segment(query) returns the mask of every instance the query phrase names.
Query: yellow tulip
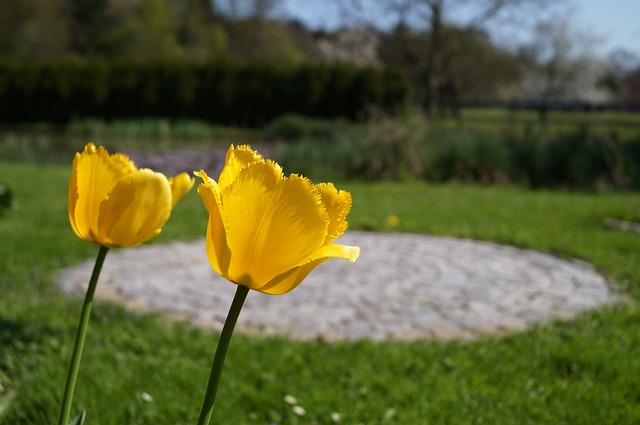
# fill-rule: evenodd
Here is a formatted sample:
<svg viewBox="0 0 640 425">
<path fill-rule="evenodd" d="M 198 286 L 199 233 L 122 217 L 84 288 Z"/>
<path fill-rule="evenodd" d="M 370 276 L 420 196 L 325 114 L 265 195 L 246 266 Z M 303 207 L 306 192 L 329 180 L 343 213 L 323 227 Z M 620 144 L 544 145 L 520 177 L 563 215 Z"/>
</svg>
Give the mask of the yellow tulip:
<svg viewBox="0 0 640 425">
<path fill-rule="evenodd" d="M 202 171 L 195 173 L 204 180 L 198 187 L 198 191 L 209 214 L 206 242 L 206 250 L 210 264 L 217 273 L 236 284 L 268 294 L 283 294 L 295 288 L 315 268 L 330 257 L 343 258 L 353 262 L 359 257 L 360 248 L 331 243 L 347 229 L 346 217 L 351 207 L 351 195 L 345 191 L 339 191 L 330 183 L 313 184 L 308 179 L 295 174 L 285 177 L 281 168 L 277 163 L 265 159 L 248 145 L 235 148 L 232 144 L 227 153 L 225 164 L 217 182 Z"/>
<path fill-rule="evenodd" d="M 175 203 L 190 190 L 196 180 L 183 173 L 170 179 L 160 173 L 147 169 L 138 169 L 126 155 L 118 153 L 110 155 L 105 148 L 88 143 L 82 153 L 76 153 L 73 163 L 68 195 L 68 212 L 71 225 L 77 236 L 87 241 L 99 244 L 107 248 L 135 246 L 144 243 L 158 234 L 168 219 Z"/>
</svg>

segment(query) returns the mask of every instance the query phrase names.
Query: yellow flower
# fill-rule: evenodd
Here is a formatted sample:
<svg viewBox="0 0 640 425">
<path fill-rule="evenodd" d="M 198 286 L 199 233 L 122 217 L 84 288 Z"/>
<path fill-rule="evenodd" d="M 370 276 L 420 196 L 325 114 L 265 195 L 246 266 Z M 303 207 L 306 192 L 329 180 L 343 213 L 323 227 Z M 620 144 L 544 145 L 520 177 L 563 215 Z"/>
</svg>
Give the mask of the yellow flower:
<svg viewBox="0 0 640 425">
<path fill-rule="evenodd" d="M 271 160 L 265 161 L 261 155 L 246 145 L 235 148 L 232 144 L 227 153 L 225 164 L 217 182 L 202 171 L 195 173 L 204 180 L 197 189 L 209 214 L 206 242 L 207 255 L 212 268 L 219 274 L 234 283 L 268 294 L 283 294 L 295 288 L 316 267 L 331 257 L 344 258 L 354 262 L 359 255 L 359 248 L 331 243 L 345 232 L 347 225 L 346 217 L 351 207 L 351 195 L 347 192 L 338 190 L 330 183 L 313 184 L 306 178 L 293 174 L 285 178 L 280 166 Z"/>
<path fill-rule="evenodd" d="M 386 219 L 387 224 L 391 227 L 394 228 L 398 227 L 400 223 L 400 218 L 395 215 L 388 215 Z"/>
<path fill-rule="evenodd" d="M 68 195 L 68 212 L 71 225 L 77 236 L 87 241 L 96 243 L 106 247 L 128 247 L 142 244 L 158 234 L 169 217 L 175 203 L 190 190 L 196 180 L 183 173 L 170 179 L 160 173 L 147 169 L 138 169 L 126 155 L 118 153 L 111 155 L 102 147 L 97 148 L 89 142 L 82 153 L 76 153 L 73 163 Z"/>
</svg>

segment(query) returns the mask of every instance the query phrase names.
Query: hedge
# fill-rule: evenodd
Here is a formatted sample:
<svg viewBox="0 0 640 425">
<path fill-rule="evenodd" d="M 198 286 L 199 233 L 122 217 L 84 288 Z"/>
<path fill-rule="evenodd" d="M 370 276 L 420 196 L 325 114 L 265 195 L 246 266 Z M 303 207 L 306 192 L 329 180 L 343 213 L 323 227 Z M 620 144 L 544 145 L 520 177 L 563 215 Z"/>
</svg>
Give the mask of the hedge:
<svg viewBox="0 0 640 425">
<path fill-rule="evenodd" d="M 107 119 L 120 119 L 154 117 L 173 119 L 193 118 L 226 125 L 261 126 L 286 113 L 292 113 L 315 117 L 356 119 L 370 106 L 394 113 L 401 112 L 407 105 L 409 85 L 401 74 L 393 70 L 355 67 L 347 65 L 307 65 L 295 67 L 261 64 L 241 64 L 226 62 L 199 64 L 184 62 L 108 62 L 100 60 L 80 61 L 69 60 L 49 63 L 0 62 L 0 122 L 11 123 L 41 121 L 64 124 L 73 118 L 97 117 Z"/>
</svg>

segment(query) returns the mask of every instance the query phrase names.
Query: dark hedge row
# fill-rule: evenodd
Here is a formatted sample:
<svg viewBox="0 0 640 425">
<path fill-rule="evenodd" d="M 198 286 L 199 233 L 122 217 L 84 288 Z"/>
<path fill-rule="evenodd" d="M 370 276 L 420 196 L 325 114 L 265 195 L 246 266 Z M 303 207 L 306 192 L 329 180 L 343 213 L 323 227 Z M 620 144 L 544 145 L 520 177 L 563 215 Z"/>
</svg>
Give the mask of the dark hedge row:
<svg viewBox="0 0 640 425">
<path fill-rule="evenodd" d="M 62 61 L 53 63 L 34 63 L 0 62 L 0 121 L 9 123 L 36 121 L 64 123 L 73 118 L 92 117 L 115 119 L 158 117 L 173 119 L 190 118 L 228 125 L 260 126 L 285 113 L 291 113 L 324 118 L 343 117 L 356 120 L 366 108 L 371 106 L 395 113 L 405 108 L 410 87 L 401 74 L 391 70 L 360 68 L 344 65 L 307 65 L 293 68 L 261 64 L 236 64 L 224 62 L 205 64 L 181 63 L 91 62 Z"/>
</svg>

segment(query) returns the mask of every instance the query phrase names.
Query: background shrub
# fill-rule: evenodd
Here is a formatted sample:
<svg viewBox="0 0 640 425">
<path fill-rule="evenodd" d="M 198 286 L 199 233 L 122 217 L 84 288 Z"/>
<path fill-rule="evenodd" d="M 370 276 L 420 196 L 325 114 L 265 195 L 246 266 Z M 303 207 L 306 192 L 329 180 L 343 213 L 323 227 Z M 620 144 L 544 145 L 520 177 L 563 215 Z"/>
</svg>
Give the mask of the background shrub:
<svg viewBox="0 0 640 425">
<path fill-rule="evenodd" d="M 280 143 L 276 144 L 273 155 L 282 166 L 287 174 L 292 172 L 313 178 L 318 181 L 334 179 L 357 179 L 361 177 L 357 172 L 361 159 L 361 155 L 357 148 L 354 140 L 347 136 L 342 136 L 330 142 L 319 142 L 313 139 L 303 139 L 294 144 Z"/>
<path fill-rule="evenodd" d="M 357 140 L 357 148 L 360 155 L 360 160 L 357 165 L 357 173 L 369 180 L 395 180 L 423 176 L 423 168 L 424 146 L 421 142 L 427 131 L 425 122 L 414 117 L 405 120 L 387 116 L 379 111 L 372 111 L 370 117 L 366 134 Z"/>
<path fill-rule="evenodd" d="M 374 115 L 359 132 L 339 131 L 340 126 L 337 122 L 311 120 L 298 117 L 286 117 L 274 122 L 266 133 L 280 135 L 278 140 L 289 140 L 279 146 L 276 152 L 280 161 L 313 177 L 356 178 L 370 180 L 425 179 L 431 181 L 460 181 L 483 184 L 515 184 L 531 187 L 594 189 L 611 188 L 640 188 L 640 135 L 619 141 L 614 134 L 590 131 L 589 126 L 582 126 L 573 131 L 547 132 L 544 127 L 532 125 L 521 129 L 493 133 L 471 132 L 461 129 L 439 127 L 416 115 L 403 118 Z"/>
<path fill-rule="evenodd" d="M 426 178 L 435 181 L 445 181 L 452 180 L 490 184 L 497 183 L 503 183 L 509 180 L 508 173 L 509 160 L 508 156 L 509 152 L 503 141 L 495 138 L 482 135 L 477 135 L 462 131 L 436 131 L 428 133 L 424 140 L 427 152 L 425 160 Z"/>
<path fill-rule="evenodd" d="M 311 140 L 319 142 L 328 142 L 339 139 L 342 135 L 355 133 L 363 129 L 346 120 L 342 119 L 335 120 L 327 119 L 315 119 L 295 114 L 286 114 L 275 119 L 264 128 L 262 132 L 265 140 L 273 142 L 298 142 L 302 140 Z"/>
<path fill-rule="evenodd" d="M 13 197 L 12 192 L 9 187 L 5 184 L 0 181 L 0 216 L 2 218 L 3 212 L 11 208 L 13 204 Z"/>
</svg>

